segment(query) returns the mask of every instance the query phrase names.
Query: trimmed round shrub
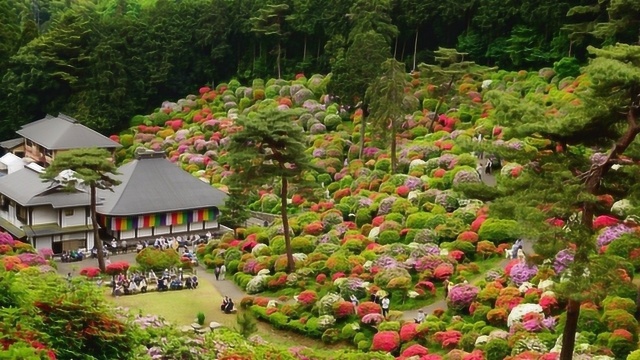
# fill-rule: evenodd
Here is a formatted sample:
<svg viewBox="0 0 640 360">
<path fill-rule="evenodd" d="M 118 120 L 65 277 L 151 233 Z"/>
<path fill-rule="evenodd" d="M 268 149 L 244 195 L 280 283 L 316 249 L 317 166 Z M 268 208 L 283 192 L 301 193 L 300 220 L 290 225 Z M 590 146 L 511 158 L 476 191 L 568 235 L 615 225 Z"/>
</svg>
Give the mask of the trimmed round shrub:
<svg viewBox="0 0 640 360">
<path fill-rule="evenodd" d="M 635 313 L 636 309 L 636 305 L 634 301 L 630 299 L 616 296 L 608 296 L 603 300 L 602 304 L 604 308 L 604 311 L 617 310 L 622 310 L 626 311 L 631 314 Z"/>
<path fill-rule="evenodd" d="M 502 360 L 511 354 L 511 349 L 507 341 L 502 339 L 492 339 L 484 345 L 484 350 L 487 360 Z"/>
<path fill-rule="evenodd" d="M 313 241 L 307 237 L 296 237 L 291 240 L 291 245 L 293 253 L 303 253 L 307 254 L 313 252 L 315 248 L 315 245 Z"/>
<path fill-rule="evenodd" d="M 615 309 L 617 310 L 613 310 L 605 311 L 602 316 L 602 322 L 608 330 L 612 332 L 618 329 L 624 329 L 632 333 L 637 333 L 638 322 L 633 315 L 623 310 Z"/>
<path fill-rule="evenodd" d="M 479 238 L 482 240 L 486 240 L 491 241 L 497 244 L 512 241 L 518 238 L 520 226 L 516 221 L 512 220 L 496 219 L 490 218 L 482 223 L 478 232 Z"/>
<path fill-rule="evenodd" d="M 394 230 L 386 230 L 379 234 L 378 239 L 378 243 L 382 245 L 385 245 L 399 242 L 400 240 L 400 235 L 398 231 Z"/>
<path fill-rule="evenodd" d="M 136 255 L 136 261 L 143 271 L 161 271 L 177 266 L 180 262 L 180 255 L 175 250 L 171 249 L 162 250 L 151 247 L 147 247 Z"/>
<path fill-rule="evenodd" d="M 399 347 L 400 343 L 400 338 L 398 332 L 394 331 L 380 331 L 374 335 L 372 340 L 371 351 L 380 351 L 389 353 L 395 351 Z"/>
</svg>

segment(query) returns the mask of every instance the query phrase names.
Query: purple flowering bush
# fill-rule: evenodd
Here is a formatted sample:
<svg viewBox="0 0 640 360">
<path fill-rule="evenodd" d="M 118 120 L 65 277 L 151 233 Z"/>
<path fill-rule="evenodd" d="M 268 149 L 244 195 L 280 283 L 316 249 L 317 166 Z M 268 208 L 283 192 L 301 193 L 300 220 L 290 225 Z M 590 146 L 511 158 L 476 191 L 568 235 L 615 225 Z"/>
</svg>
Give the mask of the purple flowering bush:
<svg viewBox="0 0 640 360">
<path fill-rule="evenodd" d="M 519 262 L 513 266 L 510 271 L 510 276 L 512 281 L 518 286 L 522 285 L 523 283 L 528 281 L 532 279 L 537 273 L 538 269 L 536 265 L 530 265 L 525 262 Z"/>
<path fill-rule="evenodd" d="M 447 303 L 450 308 L 457 311 L 462 311 L 467 309 L 476 298 L 480 290 L 479 288 L 473 285 L 469 284 L 459 284 L 452 287 L 448 294 L 447 299 Z"/>
<path fill-rule="evenodd" d="M 597 243 L 599 247 L 607 245 L 613 241 L 617 239 L 623 235 L 634 231 L 633 229 L 623 224 L 616 224 L 618 225 L 611 226 L 606 228 L 601 231 L 597 238 Z"/>
<path fill-rule="evenodd" d="M 44 257 L 38 254 L 26 253 L 22 253 L 17 255 L 23 263 L 28 265 L 31 266 L 43 265 L 47 264 L 47 262 Z"/>
<path fill-rule="evenodd" d="M 574 258 L 574 252 L 569 249 L 565 249 L 558 252 L 555 257 L 553 266 L 556 273 L 557 274 L 563 271 L 573 262 Z"/>
<path fill-rule="evenodd" d="M 15 240 L 13 238 L 10 234 L 4 232 L 0 232 L 0 245 L 7 245 L 12 246 L 15 244 Z"/>
</svg>

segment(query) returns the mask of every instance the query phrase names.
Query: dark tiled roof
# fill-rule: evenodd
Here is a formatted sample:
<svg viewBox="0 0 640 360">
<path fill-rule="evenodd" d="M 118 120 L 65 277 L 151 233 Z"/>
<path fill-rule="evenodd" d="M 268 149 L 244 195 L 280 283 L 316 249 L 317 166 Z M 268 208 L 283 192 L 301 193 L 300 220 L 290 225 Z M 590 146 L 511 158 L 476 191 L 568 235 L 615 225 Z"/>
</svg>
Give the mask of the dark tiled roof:
<svg viewBox="0 0 640 360">
<path fill-rule="evenodd" d="M 215 207 L 221 207 L 227 198 L 227 194 L 194 177 L 171 162 L 162 155 L 156 153 L 143 155 L 139 158 L 121 166 L 117 171 L 121 174 L 116 177 L 123 183 L 113 188 L 114 192 L 106 191 L 99 191 L 99 197 L 104 198 L 103 203 L 97 210 L 99 214 L 115 216 L 126 216 Z"/>
<path fill-rule="evenodd" d="M 43 182 L 38 172 L 26 167 L 0 178 L 0 193 L 15 201 L 22 206 L 50 205 L 55 208 L 62 208 L 80 206 L 86 206 L 90 204 L 90 197 L 89 193 L 84 191 L 70 192 L 63 190 L 61 186 L 56 186 L 49 182 Z"/>
<path fill-rule="evenodd" d="M 16 133 L 50 150 L 60 150 L 97 147 L 100 148 L 117 148 L 122 146 L 118 143 L 79 123 L 75 119 L 60 113 L 57 117 L 48 115 L 43 119 L 25 125 Z"/>
<path fill-rule="evenodd" d="M 11 139 L 0 142 L 0 147 L 4 148 L 9 150 L 21 145 L 24 143 L 24 138 L 14 138 L 16 139 Z"/>
</svg>

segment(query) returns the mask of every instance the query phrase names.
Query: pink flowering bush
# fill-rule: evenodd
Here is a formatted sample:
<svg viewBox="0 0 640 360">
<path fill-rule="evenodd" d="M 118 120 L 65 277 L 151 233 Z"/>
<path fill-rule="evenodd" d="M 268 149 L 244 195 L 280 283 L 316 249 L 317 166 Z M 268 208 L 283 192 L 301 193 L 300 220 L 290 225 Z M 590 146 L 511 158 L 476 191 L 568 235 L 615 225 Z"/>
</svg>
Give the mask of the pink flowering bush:
<svg viewBox="0 0 640 360">
<path fill-rule="evenodd" d="M 601 215 L 601 216 L 596 217 L 593 222 L 593 228 L 596 229 L 600 229 L 618 224 L 619 220 L 614 217 L 605 215 Z"/>
<path fill-rule="evenodd" d="M 22 253 L 17 255 L 23 263 L 28 265 L 31 266 L 43 265 L 47 264 L 47 262 L 44 257 L 38 254 L 26 253 Z"/>
<path fill-rule="evenodd" d="M 447 298 L 447 303 L 450 308 L 454 310 L 459 311 L 467 310 L 471 304 L 475 299 L 479 292 L 479 288 L 473 285 L 469 284 L 460 284 L 453 286 L 449 292 Z"/>
<path fill-rule="evenodd" d="M 400 343 L 400 338 L 398 333 L 394 331 L 382 331 L 375 334 L 373 338 L 372 343 L 371 351 L 380 351 L 389 353 L 395 351 L 399 347 Z"/>
<path fill-rule="evenodd" d="M 445 331 L 436 332 L 434 336 L 435 341 L 436 341 L 444 348 L 455 348 L 461 339 L 463 334 L 459 331 L 453 330 L 449 330 Z"/>
<path fill-rule="evenodd" d="M 373 326 L 376 326 L 386 320 L 382 314 L 375 313 L 371 313 L 366 315 L 361 319 L 362 323 Z"/>
<path fill-rule="evenodd" d="M 297 300 L 300 303 L 304 306 L 311 306 L 316 303 L 317 299 L 318 301 L 318 296 L 316 292 L 312 290 L 305 290 L 298 295 Z"/>
<path fill-rule="evenodd" d="M 16 242 L 11 235 L 5 232 L 0 232 L 0 245 L 5 245 L 14 246 L 15 242 Z"/>
<path fill-rule="evenodd" d="M 418 335 L 417 326 L 419 325 L 414 322 L 408 322 L 404 324 L 403 324 L 400 330 L 399 335 L 402 342 L 408 342 L 414 340 L 414 338 Z"/>
<path fill-rule="evenodd" d="M 421 345 L 417 344 L 413 344 L 405 349 L 401 354 L 401 359 L 416 357 L 418 357 L 422 360 L 422 357 L 428 354 L 428 349 L 425 347 Z"/>
</svg>

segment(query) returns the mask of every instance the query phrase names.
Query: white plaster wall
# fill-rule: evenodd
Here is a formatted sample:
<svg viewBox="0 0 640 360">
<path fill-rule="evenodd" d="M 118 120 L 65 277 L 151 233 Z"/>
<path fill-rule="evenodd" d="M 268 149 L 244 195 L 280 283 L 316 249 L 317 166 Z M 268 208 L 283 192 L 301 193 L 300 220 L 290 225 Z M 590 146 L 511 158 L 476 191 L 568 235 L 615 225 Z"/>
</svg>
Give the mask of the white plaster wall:
<svg viewBox="0 0 640 360">
<path fill-rule="evenodd" d="M 154 234 L 157 235 L 166 234 L 170 233 L 171 230 L 169 226 L 157 226 L 159 227 L 155 227 L 155 229 Z"/>
<path fill-rule="evenodd" d="M 69 216 L 65 215 L 65 209 L 61 209 L 59 210 L 61 214 L 62 220 L 61 227 L 68 227 L 73 226 L 84 225 L 87 218 L 90 225 L 90 218 L 83 207 L 79 207 L 77 208 L 73 208 L 73 215 Z"/>
<path fill-rule="evenodd" d="M 40 206 L 33 208 L 32 219 L 33 225 L 43 224 L 58 223 L 58 211 L 57 211 L 51 207 Z"/>
</svg>

